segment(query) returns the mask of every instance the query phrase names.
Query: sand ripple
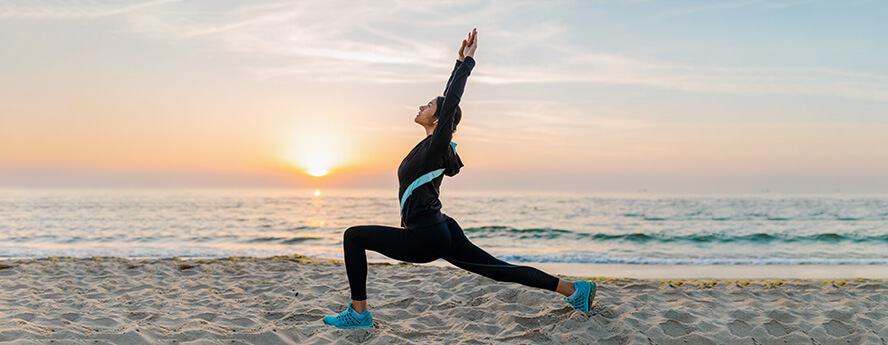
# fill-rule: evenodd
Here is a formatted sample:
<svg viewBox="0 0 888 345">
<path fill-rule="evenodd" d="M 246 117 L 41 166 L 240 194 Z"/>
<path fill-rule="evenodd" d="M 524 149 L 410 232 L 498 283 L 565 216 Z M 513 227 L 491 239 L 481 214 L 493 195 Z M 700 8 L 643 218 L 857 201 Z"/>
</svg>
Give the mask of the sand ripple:
<svg viewBox="0 0 888 345">
<path fill-rule="evenodd" d="M 322 325 L 321 317 L 338 313 L 349 300 L 344 267 L 335 262 L 299 258 L 190 260 L 52 259 L 6 261 L 0 271 L 0 344 L 347 344 L 356 343 L 379 344 L 743 344 L 888 344 L 888 281 L 858 280 L 839 284 L 815 281 L 733 283 L 725 282 L 664 282 L 633 280 L 612 280 L 601 282 L 596 306 L 589 313 L 574 311 L 555 294 L 507 283 L 499 283 L 456 269 L 408 265 L 374 265 L 370 271 L 368 291 L 377 327 L 369 329 L 341 330 Z"/>
</svg>

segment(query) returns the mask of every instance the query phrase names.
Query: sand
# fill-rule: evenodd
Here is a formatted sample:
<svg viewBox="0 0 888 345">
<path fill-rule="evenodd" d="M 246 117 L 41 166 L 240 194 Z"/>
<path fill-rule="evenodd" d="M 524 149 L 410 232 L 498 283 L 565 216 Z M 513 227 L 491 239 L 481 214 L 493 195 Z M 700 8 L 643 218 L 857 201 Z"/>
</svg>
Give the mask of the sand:
<svg viewBox="0 0 888 345">
<path fill-rule="evenodd" d="M 389 344 L 394 343 L 449 344 L 888 344 L 888 282 L 876 280 L 823 281 L 805 280 L 735 281 L 666 281 L 599 278 L 599 294 L 592 312 L 574 311 L 555 293 L 494 281 L 453 268 L 412 265 L 374 265 L 370 270 L 369 301 L 375 320 L 375 328 L 343 330 L 323 325 L 322 316 L 340 313 L 349 298 L 344 267 L 338 263 L 301 257 L 256 259 L 240 258 L 205 260 L 153 259 L 148 260 L 51 258 L 1 261 L 0 271 L 0 344 Z"/>
</svg>

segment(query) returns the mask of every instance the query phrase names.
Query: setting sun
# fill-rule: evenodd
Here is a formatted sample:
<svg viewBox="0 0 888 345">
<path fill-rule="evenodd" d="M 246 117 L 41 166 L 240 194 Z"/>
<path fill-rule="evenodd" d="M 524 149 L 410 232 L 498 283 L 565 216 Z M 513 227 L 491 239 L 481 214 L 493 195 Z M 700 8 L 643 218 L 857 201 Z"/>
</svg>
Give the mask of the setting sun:
<svg viewBox="0 0 888 345">
<path fill-rule="evenodd" d="M 323 176 L 329 173 L 329 171 L 325 169 L 319 168 L 311 168 L 305 172 L 309 173 L 307 174 L 317 177 Z"/>
<path fill-rule="evenodd" d="M 310 130 L 305 129 L 306 133 L 295 136 L 287 160 L 292 165 L 298 167 L 310 176 L 319 177 L 327 175 L 344 161 L 343 148 L 344 144 L 335 133 L 318 129 Z"/>
<path fill-rule="evenodd" d="M 317 177 L 323 176 L 329 174 L 329 169 L 331 165 L 331 155 L 327 152 L 313 152 L 308 154 L 304 163 L 306 168 L 306 172 L 310 175 Z"/>
</svg>

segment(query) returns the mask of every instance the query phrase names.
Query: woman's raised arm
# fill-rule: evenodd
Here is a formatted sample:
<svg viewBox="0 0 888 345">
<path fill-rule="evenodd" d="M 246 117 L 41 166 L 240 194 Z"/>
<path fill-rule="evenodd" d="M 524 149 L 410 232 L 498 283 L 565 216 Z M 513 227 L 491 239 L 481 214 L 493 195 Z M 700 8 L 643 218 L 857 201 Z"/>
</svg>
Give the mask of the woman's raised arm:
<svg viewBox="0 0 888 345">
<path fill-rule="evenodd" d="M 458 52 L 458 57 L 457 61 L 445 86 L 445 89 L 443 94 L 445 97 L 448 93 L 454 76 L 458 68 L 465 58 L 465 50 L 469 43 L 474 41 L 474 35 L 476 35 L 476 29 L 473 29 L 473 31 L 469 33 L 467 39 L 464 39 Z M 474 50 L 471 52 L 474 53 Z"/>
<path fill-rule="evenodd" d="M 462 63 L 458 63 L 457 67 L 451 75 L 441 107 L 438 111 L 438 122 L 433 134 L 431 148 L 436 151 L 449 149 L 453 133 L 454 119 L 456 108 L 461 99 L 467 79 L 471 72 L 475 64 L 473 55 L 477 46 L 477 33 L 476 29 L 470 33 L 469 38 L 460 50 L 465 54 Z"/>
</svg>

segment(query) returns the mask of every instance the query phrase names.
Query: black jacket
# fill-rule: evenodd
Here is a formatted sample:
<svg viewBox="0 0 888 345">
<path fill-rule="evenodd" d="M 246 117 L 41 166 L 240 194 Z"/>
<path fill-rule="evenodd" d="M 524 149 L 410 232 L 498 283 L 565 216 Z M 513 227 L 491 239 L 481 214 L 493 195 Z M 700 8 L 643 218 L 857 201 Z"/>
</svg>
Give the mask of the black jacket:
<svg viewBox="0 0 888 345">
<path fill-rule="evenodd" d="M 467 79 L 476 63 L 472 57 L 466 57 L 463 62 L 457 61 L 451 74 L 444 92 L 444 100 L 438 112 L 438 123 L 432 135 L 419 142 L 407 155 L 402 161 L 398 169 L 399 187 L 399 202 L 410 187 L 420 177 L 436 170 L 443 169 L 443 175 L 439 175 L 427 183 L 422 184 L 415 188 L 404 202 L 401 212 L 401 225 L 410 228 L 420 227 L 439 223 L 445 220 L 444 215 L 440 211 L 439 189 L 444 175 L 455 176 L 463 165 L 455 150 L 455 144 L 451 145 L 454 126 L 454 119 L 456 108 L 460 101 Z"/>
</svg>

